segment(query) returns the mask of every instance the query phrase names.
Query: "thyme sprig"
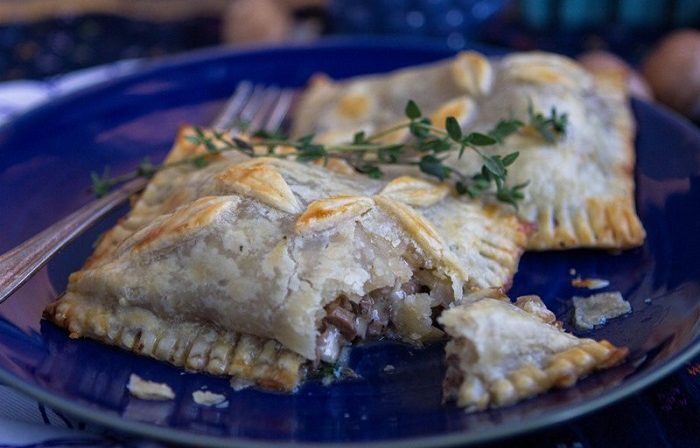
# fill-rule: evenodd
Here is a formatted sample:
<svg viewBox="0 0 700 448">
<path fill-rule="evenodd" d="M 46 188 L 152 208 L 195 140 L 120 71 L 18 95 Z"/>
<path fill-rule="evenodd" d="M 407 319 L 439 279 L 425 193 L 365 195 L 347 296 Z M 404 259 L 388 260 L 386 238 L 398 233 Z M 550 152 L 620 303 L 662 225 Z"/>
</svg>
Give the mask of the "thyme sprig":
<svg viewBox="0 0 700 448">
<path fill-rule="evenodd" d="M 508 168 L 518 159 L 519 153 L 515 152 L 502 156 L 498 154 L 490 155 L 483 152 L 482 148 L 502 143 L 506 138 L 527 126 L 538 132 L 543 139 L 552 141 L 566 132 L 567 114 L 558 114 L 554 107 L 548 117 L 534 110 L 530 102 L 528 109 L 529 120 L 527 124 L 517 119 L 500 120 L 493 129 L 485 133 L 474 132 L 464 133 L 456 118 L 447 116 L 444 129 L 434 126 L 430 119 L 424 116 L 416 103 L 409 99 L 404 111 L 408 121 L 370 135 L 362 131 L 355 133 L 352 142 L 344 144 L 324 145 L 314 141 L 314 135 L 307 135 L 297 139 L 290 139 L 278 134 L 259 132 L 255 133 L 251 142 L 221 131 L 212 131 L 209 136 L 202 128 L 194 127 L 194 133 L 185 138 L 191 143 L 206 148 L 206 153 L 172 163 L 155 166 L 146 159 L 134 171 L 121 176 L 111 177 L 108 168 L 100 175 L 92 172 L 92 191 L 99 196 L 104 195 L 114 185 L 138 177 L 150 177 L 159 171 L 176 165 L 191 164 L 200 168 L 208 164 L 208 156 L 234 150 L 252 157 L 292 158 L 300 162 L 321 161 L 325 164 L 332 158 L 344 160 L 356 170 L 372 178 L 380 178 L 384 174 L 382 167 L 393 165 L 415 166 L 423 173 L 443 181 L 454 180 L 455 192 L 474 198 L 488 194 L 493 196 L 499 201 L 517 207 L 517 202 L 522 199 L 527 182 L 512 186 L 506 186 Z M 468 148 L 481 157 L 483 164 L 478 174 L 468 175 L 447 163 L 448 156 L 456 151 L 460 159 Z M 386 136 L 407 128 L 411 138 L 403 143 L 387 143 L 382 140 Z M 294 151 L 278 151 L 280 147 L 294 148 Z"/>
<path fill-rule="evenodd" d="M 533 129 L 544 139 L 549 142 L 554 142 L 561 136 L 565 135 L 568 124 L 568 113 L 559 114 L 555 107 L 550 108 L 550 116 L 544 116 L 540 111 L 535 111 L 531 98 L 528 101 L 528 113 L 529 121 L 528 125 Z"/>
</svg>

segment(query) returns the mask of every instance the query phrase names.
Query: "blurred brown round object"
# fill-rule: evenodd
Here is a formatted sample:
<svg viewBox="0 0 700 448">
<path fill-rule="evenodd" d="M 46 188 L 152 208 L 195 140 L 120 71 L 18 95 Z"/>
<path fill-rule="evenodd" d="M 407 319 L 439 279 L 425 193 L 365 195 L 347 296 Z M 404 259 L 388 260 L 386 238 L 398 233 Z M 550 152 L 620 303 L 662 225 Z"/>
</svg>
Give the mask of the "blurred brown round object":
<svg viewBox="0 0 700 448">
<path fill-rule="evenodd" d="M 578 62 L 592 73 L 610 76 L 618 76 L 626 82 L 632 96 L 649 101 L 653 101 L 653 96 L 651 88 L 642 76 L 628 65 L 625 61 L 613 54 L 605 51 L 597 50 L 584 53 L 578 56 Z"/>
<path fill-rule="evenodd" d="M 223 29 L 223 37 L 226 42 L 236 44 L 263 42 L 277 42 L 285 40 L 289 36 L 292 26 L 292 18 L 288 9 L 279 2 L 274 0 L 234 0 L 227 8 L 224 18 Z"/>
<path fill-rule="evenodd" d="M 642 73 L 650 84 L 655 95 L 658 100 L 692 119 L 700 119 L 700 32 L 693 30 L 679 30 L 668 35 L 648 54 L 642 66 Z"/>
</svg>

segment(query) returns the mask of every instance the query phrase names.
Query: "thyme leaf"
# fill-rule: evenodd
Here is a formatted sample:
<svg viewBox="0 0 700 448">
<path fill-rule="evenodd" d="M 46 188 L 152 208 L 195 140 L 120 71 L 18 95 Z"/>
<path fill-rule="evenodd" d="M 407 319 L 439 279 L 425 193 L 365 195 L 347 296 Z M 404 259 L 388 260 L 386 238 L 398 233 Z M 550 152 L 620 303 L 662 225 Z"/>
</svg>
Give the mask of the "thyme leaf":
<svg viewBox="0 0 700 448">
<path fill-rule="evenodd" d="M 414 120 L 421 117 L 422 115 L 421 111 L 417 105 L 413 100 L 409 100 L 405 108 L 405 114 L 410 120 Z"/>
<path fill-rule="evenodd" d="M 519 131 L 524 125 L 522 121 L 514 119 L 509 120 L 500 120 L 497 124 L 493 129 L 489 131 L 489 136 L 496 140 L 498 143 L 502 143 L 505 139 L 507 137 Z"/>
<path fill-rule="evenodd" d="M 528 99 L 528 125 L 532 128 L 545 140 L 549 142 L 554 142 L 560 137 L 566 134 L 568 123 L 568 113 L 560 114 L 555 107 L 551 107 L 549 116 L 546 116 L 541 112 L 535 111 L 531 99 Z"/>
</svg>

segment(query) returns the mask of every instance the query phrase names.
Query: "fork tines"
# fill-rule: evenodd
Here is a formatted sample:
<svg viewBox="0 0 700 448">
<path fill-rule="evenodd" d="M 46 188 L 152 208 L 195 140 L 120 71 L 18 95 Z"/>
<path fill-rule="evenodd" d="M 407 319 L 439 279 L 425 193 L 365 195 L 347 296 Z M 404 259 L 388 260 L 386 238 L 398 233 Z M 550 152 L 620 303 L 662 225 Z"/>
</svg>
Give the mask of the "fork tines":
<svg viewBox="0 0 700 448">
<path fill-rule="evenodd" d="M 254 84 L 249 81 L 240 82 L 235 91 L 226 104 L 223 110 L 214 121 L 212 126 L 216 129 L 226 131 L 235 130 L 246 130 L 252 132 L 259 130 L 274 131 L 280 129 L 293 104 L 295 93 L 293 89 L 283 89 L 273 86 L 265 86 L 261 84 Z"/>
</svg>

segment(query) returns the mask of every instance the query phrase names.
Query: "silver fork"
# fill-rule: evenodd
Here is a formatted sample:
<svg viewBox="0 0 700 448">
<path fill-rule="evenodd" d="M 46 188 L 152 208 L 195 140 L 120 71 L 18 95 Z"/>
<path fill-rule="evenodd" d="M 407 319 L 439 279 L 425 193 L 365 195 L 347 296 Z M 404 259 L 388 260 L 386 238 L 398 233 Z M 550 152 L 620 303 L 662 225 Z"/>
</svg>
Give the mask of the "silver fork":
<svg viewBox="0 0 700 448">
<path fill-rule="evenodd" d="M 0 256 L 0 304 L 28 280 L 52 257 L 61 249 L 94 224 L 109 212 L 146 186 L 147 180 L 143 178 L 138 178 L 126 183 L 102 198 L 87 204 L 43 231 Z M 257 85 L 244 81 L 239 84 L 222 111 L 213 122 L 212 127 L 222 131 L 232 131 L 242 123 L 246 123 L 246 129 L 274 131 L 279 129 L 292 106 L 294 95 L 293 90 Z"/>
</svg>

